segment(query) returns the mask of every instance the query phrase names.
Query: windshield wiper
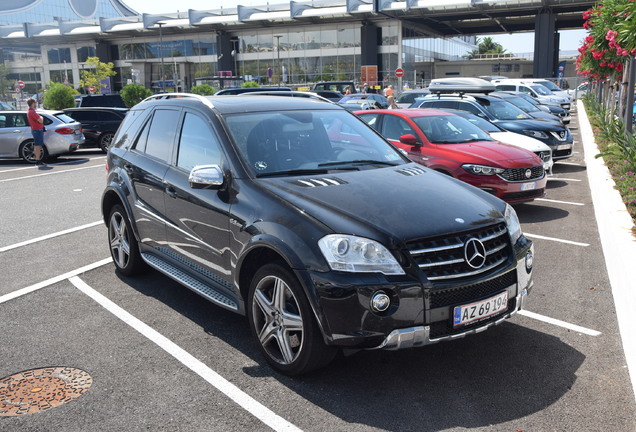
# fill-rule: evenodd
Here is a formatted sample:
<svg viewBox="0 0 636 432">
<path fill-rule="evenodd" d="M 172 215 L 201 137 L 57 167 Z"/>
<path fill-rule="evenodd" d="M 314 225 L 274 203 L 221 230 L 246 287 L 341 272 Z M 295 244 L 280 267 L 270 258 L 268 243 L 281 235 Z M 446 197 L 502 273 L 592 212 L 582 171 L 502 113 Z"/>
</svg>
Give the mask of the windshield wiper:
<svg viewBox="0 0 636 432">
<path fill-rule="evenodd" d="M 341 165 L 357 164 L 355 165 L 364 164 L 377 164 L 395 166 L 395 162 L 384 161 L 372 160 L 355 160 L 351 161 L 342 161 L 330 162 L 318 164 L 319 167 L 331 167 Z"/>
</svg>

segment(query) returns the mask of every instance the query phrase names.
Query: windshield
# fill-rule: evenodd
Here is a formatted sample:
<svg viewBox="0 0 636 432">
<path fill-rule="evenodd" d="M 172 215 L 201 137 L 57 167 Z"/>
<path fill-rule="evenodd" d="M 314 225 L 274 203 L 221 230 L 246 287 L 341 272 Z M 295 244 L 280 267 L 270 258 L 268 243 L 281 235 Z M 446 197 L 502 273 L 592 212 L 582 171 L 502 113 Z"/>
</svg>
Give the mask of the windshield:
<svg viewBox="0 0 636 432">
<path fill-rule="evenodd" d="M 542 85 L 533 85 L 529 87 L 531 88 L 538 94 L 544 96 L 548 96 L 552 94 L 551 91 Z"/>
<path fill-rule="evenodd" d="M 508 120 L 529 119 L 530 117 L 523 111 L 519 108 L 510 103 L 503 100 L 489 100 L 488 103 L 482 103 L 482 106 L 495 118 L 499 120 Z"/>
<path fill-rule="evenodd" d="M 455 114 L 462 117 L 474 124 L 474 125 L 487 132 L 501 132 L 502 129 L 485 119 L 471 113 L 458 111 Z"/>
<path fill-rule="evenodd" d="M 291 111 L 230 114 L 225 119 L 234 143 L 243 160 L 256 176 L 291 175 L 326 173 L 332 170 L 358 170 L 405 163 L 409 161 L 357 117 L 344 110 Z"/>
<path fill-rule="evenodd" d="M 548 80 L 544 80 L 540 81 L 536 81 L 536 83 L 544 86 L 550 90 L 553 91 L 562 91 L 562 89 L 552 82 Z"/>
<path fill-rule="evenodd" d="M 441 116 L 432 116 L 412 117 L 413 120 L 425 135 L 429 142 L 436 144 L 455 144 L 479 141 L 491 141 L 493 140 L 488 133 L 481 129 L 462 117 L 455 115 L 443 115 Z"/>
<path fill-rule="evenodd" d="M 536 107 L 536 106 L 524 99 L 520 97 L 509 97 L 504 100 L 508 101 L 514 105 L 521 109 L 525 112 L 535 112 L 540 110 Z"/>
</svg>

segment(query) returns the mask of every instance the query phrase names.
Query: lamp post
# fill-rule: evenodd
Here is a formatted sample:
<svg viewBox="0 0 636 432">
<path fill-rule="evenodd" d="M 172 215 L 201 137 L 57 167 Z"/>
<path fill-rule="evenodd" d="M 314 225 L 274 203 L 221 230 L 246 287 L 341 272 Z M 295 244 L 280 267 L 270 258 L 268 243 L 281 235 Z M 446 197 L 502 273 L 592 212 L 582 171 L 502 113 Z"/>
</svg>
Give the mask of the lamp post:
<svg viewBox="0 0 636 432">
<path fill-rule="evenodd" d="M 161 77 L 160 75 L 161 83 L 162 93 L 165 93 L 165 89 L 164 68 L 163 43 L 162 32 L 162 26 L 165 24 L 162 22 L 157 22 L 158 27 L 159 25 L 160 44 L 159 51 L 160 49 L 161 67 Z"/>
<path fill-rule="evenodd" d="M 234 58 L 234 72 L 235 76 L 239 76 L 239 73 L 237 65 L 238 47 L 238 39 L 234 39 L 232 40 L 233 46 L 233 50 L 232 55 Z"/>
<path fill-rule="evenodd" d="M 277 63 L 276 70 L 278 81 L 278 86 L 280 86 L 281 81 L 280 60 L 280 38 L 284 36 L 281 35 L 274 35 L 274 39 L 275 37 L 276 39 Z"/>
</svg>

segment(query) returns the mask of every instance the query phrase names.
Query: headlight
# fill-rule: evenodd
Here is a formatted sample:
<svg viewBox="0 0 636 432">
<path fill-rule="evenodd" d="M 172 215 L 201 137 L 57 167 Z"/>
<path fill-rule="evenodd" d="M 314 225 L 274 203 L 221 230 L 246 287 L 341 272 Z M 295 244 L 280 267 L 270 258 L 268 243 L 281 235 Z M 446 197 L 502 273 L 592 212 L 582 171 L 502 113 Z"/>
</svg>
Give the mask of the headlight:
<svg viewBox="0 0 636 432">
<path fill-rule="evenodd" d="M 505 219 L 512 244 L 514 245 L 521 236 L 522 234 L 521 226 L 515 210 L 511 206 L 507 204 L 504 216 L 505 216 Z"/>
<path fill-rule="evenodd" d="M 321 238 L 318 243 L 320 249 L 332 270 L 357 273 L 358 272 L 377 272 L 389 275 L 401 275 L 405 273 L 396 260 L 386 247 L 373 240 L 355 236 L 340 234 L 332 234 Z"/>
<path fill-rule="evenodd" d="M 545 133 L 541 131 L 533 130 L 523 130 L 523 131 L 525 134 L 534 138 L 541 139 L 547 139 L 548 137 L 549 136 Z"/>
<path fill-rule="evenodd" d="M 475 175 L 480 175 L 489 176 L 502 173 L 506 170 L 502 168 L 471 164 L 465 164 L 461 167 L 468 172 Z"/>
</svg>

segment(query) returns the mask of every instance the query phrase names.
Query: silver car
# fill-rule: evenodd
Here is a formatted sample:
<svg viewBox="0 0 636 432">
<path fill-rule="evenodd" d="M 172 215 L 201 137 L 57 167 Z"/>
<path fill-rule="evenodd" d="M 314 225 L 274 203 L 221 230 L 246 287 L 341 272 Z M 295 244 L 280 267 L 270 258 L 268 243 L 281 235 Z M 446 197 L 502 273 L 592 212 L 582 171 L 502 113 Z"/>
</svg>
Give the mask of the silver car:
<svg viewBox="0 0 636 432">
<path fill-rule="evenodd" d="M 58 111 L 38 110 L 37 112 L 43 117 L 46 130 L 44 136 L 44 160 L 75 151 L 85 140 L 80 124 L 62 112 Z M 0 111 L 0 158 L 21 158 L 30 163 L 34 163 L 33 139 L 27 117 L 27 111 L 21 110 L 17 111 Z"/>
</svg>

